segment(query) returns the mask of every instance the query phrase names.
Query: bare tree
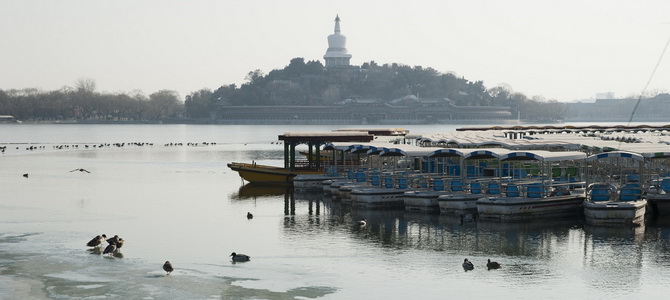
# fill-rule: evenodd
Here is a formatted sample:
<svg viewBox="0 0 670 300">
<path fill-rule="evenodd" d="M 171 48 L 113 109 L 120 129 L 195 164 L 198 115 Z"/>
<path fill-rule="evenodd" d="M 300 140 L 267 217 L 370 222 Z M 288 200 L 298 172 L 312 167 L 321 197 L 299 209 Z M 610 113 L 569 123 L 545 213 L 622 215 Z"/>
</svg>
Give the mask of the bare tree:
<svg viewBox="0 0 670 300">
<path fill-rule="evenodd" d="M 96 88 L 96 83 L 95 79 L 89 78 L 79 78 L 75 83 L 75 87 L 78 92 L 91 93 L 95 92 Z"/>
</svg>

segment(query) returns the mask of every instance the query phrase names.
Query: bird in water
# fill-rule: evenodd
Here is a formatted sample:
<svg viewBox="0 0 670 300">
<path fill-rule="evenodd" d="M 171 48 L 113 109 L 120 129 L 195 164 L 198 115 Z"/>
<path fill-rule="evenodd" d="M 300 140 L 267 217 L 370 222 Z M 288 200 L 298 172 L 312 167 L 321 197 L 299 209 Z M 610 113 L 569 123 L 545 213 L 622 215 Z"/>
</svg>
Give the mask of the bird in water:
<svg viewBox="0 0 670 300">
<path fill-rule="evenodd" d="M 87 170 L 82 168 L 78 168 L 78 169 L 71 170 L 70 172 L 74 172 L 76 171 L 88 173 L 92 173 L 91 172 Z"/>
<path fill-rule="evenodd" d="M 475 265 L 466 258 L 463 263 L 462 265 L 465 270 L 473 270 Z"/>
<path fill-rule="evenodd" d="M 489 269 L 497 269 L 501 267 L 501 265 L 497 262 L 493 261 L 493 262 L 489 259 L 488 258 L 487 267 Z"/>
<path fill-rule="evenodd" d="M 359 226 L 363 226 L 367 225 L 367 220 L 364 218 L 363 218 L 359 220 L 358 223 Z"/>
<path fill-rule="evenodd" d="M 29 176 L 28 172 L 27 174 L 26 172 L 24 175 L 23 173 L 23 177 L 28 178 Z"/>
<path fill-rule="evenodd" d="M 163 270 L 167 272 L 166 276 L 167 275 L 169 275 L 174 269 L 172 265 L 169 261 L 166 261 L 163 266 Z"/>
<path fill-rule="evenodd" d="M 114 251 L 115 252 L 117 247 L 116 246 L 115 244 L 110 244 L 104 249 L 103 254 L 109 254 L 110 256 L 114 255 Z"/>
<path fill-rule="evenodd" d="M 92 247 L 97 247 L 101 245 L 101 243 L 105 241 L 106 237 L 105 233 L 101 235 L 98 235 L 92 239 L 87 243 L 87 246 Z"/>
<path fill-rule="evenodd" d="M 252 219 L 253 218 L 253 214 L 249 212 L 247 214 L 247 219 Z"/>
<path fill-rule="evenodd" d="M 238 254 L 234 252 L 230 255 L 232 258 L 233 262 L 243 262 L 250 261 L 250 256 L 243 254 Z"/>
</svg>

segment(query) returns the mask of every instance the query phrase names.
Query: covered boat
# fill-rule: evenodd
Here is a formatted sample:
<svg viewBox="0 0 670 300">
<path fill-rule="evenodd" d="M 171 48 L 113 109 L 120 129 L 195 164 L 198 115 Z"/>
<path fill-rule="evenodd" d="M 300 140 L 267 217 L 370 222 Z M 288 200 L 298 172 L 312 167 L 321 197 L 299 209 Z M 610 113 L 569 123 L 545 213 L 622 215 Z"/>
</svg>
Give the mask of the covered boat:
<svg viewBox="0 0 670 300">
<path fill-rule="evenodd" d="M 644 158 L 641 154 L 623 151 L 614 151 L 589 156 L 586 160 L 588 164 L 588 184 L 584 206 L 584 212 L 586 223 L 590 225 L 643 225 L 647 202 L 644 195 L 644 177 L 643 172 Z"/>
<path fill-rule="evenodd" d="M 321 161 L 321 156 L 320 149 L 321 145 L 332 142 L 361 142 L 366 143 L 373 140 L 374 136 L 367 132 L 344 131 L 340 132 L 287 132 L 277 138 L 284 143 L 284 167 L 279 167 L 263 165 L 259 165 L 255 163 L 243 163 L 233 162 L 226 164 L 230 169 L 237 172 L 243 180 L 250 182 L 270 184 L 292 184 L 295 177 L 300 174 L 326 174 L 326 163 Z M 304 144 L 308 145 L 307 160 L 298 160 L 296 157 L 296 145 Z"/>
<path fill-rule="evenodd" d="M 546 218 L 576 217 L 582 213 L 582 204 L 584 200 L 584 191 L 576 188 L 582 185 L 579 170 L 582 166 L 587 155 L 581 152 L 568 151 L 554 152 L 538 150 L 536 151 L 514 151 L 501 155 L 500 160 L 503 164 L 501 171 L 501 195 L 481 198 L 477 200 L 477 211 L 480 219 L 488 219 L 500 221 L 522 221 Z"/>
</svg>

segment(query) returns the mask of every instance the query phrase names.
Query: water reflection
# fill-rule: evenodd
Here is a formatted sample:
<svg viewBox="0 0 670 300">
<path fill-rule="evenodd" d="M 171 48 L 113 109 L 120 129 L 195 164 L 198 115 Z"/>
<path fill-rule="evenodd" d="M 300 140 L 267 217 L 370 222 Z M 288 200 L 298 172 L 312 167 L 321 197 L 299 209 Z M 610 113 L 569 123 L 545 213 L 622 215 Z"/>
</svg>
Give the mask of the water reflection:
<svg viewBox="0 0 670 300">
<path fill-rule="evenodd" d="M 241 186 L 240 187 L 237 193 L 234 193 L 228 198 L 236 200 L 255 199 L 259 197 L 278 196 L 291 193 L 293 192 L 293 187 L 286 185 L 266 185 L 260 184 L 248 183 Z"/>
<path fill-rule="evenodd" d="M 294 230 L 298 227 L 328 224 L 353 233 L 356 238 L 362 238 L 386 247 L 413 249 L 429 249 L 437 251 L 447 251 L 493 253 L 497 255 L 542 257 L 549 257 L 557 251 L 558 245 L 569 243 L 574 239 L 574 232 L 580 232 L 583 225 L 581 219 L 573 219 L 526 223 L 503 223 L 470 219 L 464 220 L 462 217 L 401 210 L 396 209 L 390 210 L 371 209 L 348 205 L 340 202 L 334 202 L 320 193 L 294 193 L 289 191 L 284 194 L 284 202 L 285 226 Z M 296 202 L 307 203 L 307 216 L 317 216 L 306 218 L 296 218 Z M 362 229 L 358 224 L 358 220 L 365 218 L 368 224 Z M 307 224 L 297 224 L 304 220 Z M 309 231 L 317 228 L 304 228 Z M 360 235 L 361 230 L 366 234 Z"/>
<path fill-rule="evenodd" d="M 479 263 L 486 258 L 503 258 L 504 271 L 512 275 L 535 275 L 535 280 L 550 280 L 562 272 L 577 272 L 595 289 L 601 287 L 634 291 L 642 287 L 642 272 L 645 262 L 670 266 L 670 226 L 606 227 L 585 225 L 582 218 L 516 223 L 503 223 L 484 220 L 466 219 L 456 216 L 397 210 L 368 209 L 334 201 L 321 193 L 295 192 L 288 190 L 276 196 L 275 200 L 284 199 L 284 216 L 283 228 L 287 236 L 299 238 L 319 237 L 325 233 L 332 239 L 345 238 L 383 248 L 434 251 L 477 259 Z M 367 226 L 360 226 L 357 221 L 366 218 Z M 244 190 L 256 188 L 248 185 Z M 261 191 L 270 187 L 258 187 Z M 281 191 L 274 186 L 275 192 Z M 555 269 L 563 269 L 558 273 Z"/>
</svg>

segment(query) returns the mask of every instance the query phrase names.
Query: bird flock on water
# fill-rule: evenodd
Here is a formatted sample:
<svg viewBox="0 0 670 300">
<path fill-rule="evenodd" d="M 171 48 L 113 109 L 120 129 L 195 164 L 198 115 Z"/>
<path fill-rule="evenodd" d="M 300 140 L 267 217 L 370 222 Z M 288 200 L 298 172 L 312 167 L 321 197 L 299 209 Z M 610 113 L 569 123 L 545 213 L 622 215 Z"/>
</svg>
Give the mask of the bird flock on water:
<svg viewBox="0 0 670 300">
<path fill-rule="evenodd" d="M 101 235 L 98 235 L 90 240 L 86 245 L 93 248 L 89 250 L 93 253 L 111 256 L 119 257 L 123 257 L 120 251 L 125 241 L 117 235 L 115 235 L 111 238 L 107 239 L 106 233 Z M 106 241 L 107 245 L 103 250 L 102 247 Z"/>
<path fill-rule="evenodd" d="M 474 270 L 475 267 L 473 263 L 466 258 L 465 258 L 463 263 L 462 266 L 465 271 L 469 271 Z M 488 258 L 488 260 L 486 264 L 487 270 L 497 269 L 501 268 L 501 264 L 497 262 L 489 260 Z"/>
<path fill-rule="evenodd" d="M 89 251 L 94 254 L 100 254 L 122 258 L 123 256 L 120 251 L 125 241 L 117 235 L 115 235 L 111 238 L 108 239 L 106 234 L 102 234 L 96 236 L 86 243 L 86 246 L 92 247 Z M 252 258 L 248 255 L 240 253 L 233 252 L 229 255 L 233 263 L 244 262 L 249 262 Z M 162 267 L 166 274 L 166 275 L 170 275 L 175 269 L 170 261 L 165 261 Z M 247 219 L 251 220 L 253 216 L 252 212 L 247 212 Z M 102 247 L 106 241 L 107 245 L 103 251 Z"/>
<path fill-rule="evenodd" d="M 118 257 L 123 257 L 120 251 L 125 241 L 117 235 L 115 235 L 111 238 L 107 239 L 106 233 L 101 235 L 98 235 L 91 239 L 86 245 L 93 248 L 93 253 Z M 252 258 L 248 255 L 240 253 L 233 252 L 229 255 L 233 263 L 244 262 L 249 262 Z M 467 272 L 474 270 L 475 266 L 468 258 L 465 258 L 462 264 L 463 269 Z M 170 261 L 165 261 L 162 268 L 166 273 L 166 275 L 170 275 L 175 270 L 174 267 Z M 487 270 L 492 270 L 501 268 L 501 264 L 490 259 L 488 259 L 486 265 Z M 356 221 L 356 225 L 363 228 L 369 223 L 364 217 Z M 248 220 L 253 219 L 254 215 L 250 212 L 247 212 L 246 216 Z M 70 172 L 77 171 L 91 173 L 83 169 L 75 169 Z M 108 245 L 101 252 L 100 250 L 105 241 Z"/>
</svg>

